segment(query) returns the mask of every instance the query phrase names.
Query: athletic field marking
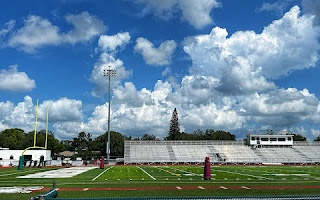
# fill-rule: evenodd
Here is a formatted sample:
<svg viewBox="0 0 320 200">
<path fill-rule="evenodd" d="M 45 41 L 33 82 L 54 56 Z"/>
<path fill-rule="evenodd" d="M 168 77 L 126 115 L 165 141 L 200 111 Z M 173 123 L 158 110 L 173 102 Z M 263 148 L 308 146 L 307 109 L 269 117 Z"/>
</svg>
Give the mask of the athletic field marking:
<svg viewBox="0 0 320 200">
<path fill-rule="evenodd" d="M 181 172 L 185 172 L 187 174 L 197 176 L 202 176 L 202 174 L 197 174 L 183 170 L 171 167 L 169 168 L 174 169 Z"/>
<path fill-rule="evenodd" d="M 18 172 L 9 174 L 1 174 L 0 176 L 8 176 L 16 174 L 20 174 L 30 172 L 35 172 L 44 171 L 47 169 L 42 169 L 38 170 L 31 170 L 22 172 Z"/>
<path fill-rule="evenodd" d="M 243 186 L 241 187 L 244 189 L 251 189 L 251 188 Z"/>
<path fill-rule="evenodd" d="M 90 189 L 88 188 L 84 188 L 83 191 L 88 191 Z"/>
<path fill-rule="evenodd" d="M 148 173 L 143 169 L 138 166 L 135 166 L 138 168 L 148 175 L 148 176 L 154 180 L 156 180 L 156 178 L 155 178 L 151 175 Z"/>
<path fill-rule="evenodd" d="M 108 168 L 99 174 L 99 175 L 92 179 L 92 181 L 96 180 L 97 178 L 110 169 L 114 167 L 112 166 L 109 168 Z"/>
<path fill-rule="evenodd" d="M 159 169 L 166 172 L 176 176 L 182 176 L 180 174 L 176 174 L 167 170 L 165 170 L 159 167 L 153 166 L 154 168 Z"/>
<path fill-rule="evenodd" d="M 200 189 L 206 189 L 204 187 L 200 186 L 197 187 Z"/>
<path fill-rule="evenodd" d="M 90 188 L 87 190 L 92 191 L 112 190 L 154 190 L 179 189 L 194 189 L 196 190 L 200 188 L 196 186 L 184 187 L 183 188 L 178 186 L 176 187 L 141 187 L 121 188 Z M 260 187 L 250 187 L 250 189 L 276 189 L 274 190 L 283 189 L 297 189 L 312 188 L 316 189 L 320 188 L 320 186 L 262 186 Z M 208 186 L 204 189 L 232 189 L 230 190 L 237 189 L 245 189 L 244 186 L 240 187 L 226 187 L 222 186 L 218 187 L 212 187 Z M 64 191 L 82 191 L 86 188 L 58 188 L 55 190 Z M 48 188 L 44 188 L 40 191 L 49 191 L 50 189 Z"/>
<path fill-rule="evenodd" d="M 266 179 L 271 179 L 269 178 L 264 177 L 260 176 L 257 176 L 249 174 L 245 174 L 233 172 L 223 170 L 219 170 L 215 169 L 215 171 L 223 172 L 232 174 L 236 174 L 244 176 L 248 176 L 257 178 Z"/>
</svg>

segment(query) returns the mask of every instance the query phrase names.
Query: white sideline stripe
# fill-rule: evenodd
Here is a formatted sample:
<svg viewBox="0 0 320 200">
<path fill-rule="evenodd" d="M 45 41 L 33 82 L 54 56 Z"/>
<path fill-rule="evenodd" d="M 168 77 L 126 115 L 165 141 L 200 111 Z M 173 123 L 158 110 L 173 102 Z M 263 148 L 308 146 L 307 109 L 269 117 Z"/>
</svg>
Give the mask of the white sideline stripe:
<svg viewBox="0 0 320 200">
<path fill-rule="evenodd" d="M 176 188 L 181 190 L 182 188 L 178 186 Z"/>
<path fill-rule="evenodd" d="M 84 188 L 83 191 L 85 191 L 89 190 L 89 188 Z"/>
<path fill-rule="evenodd" d="M 227 187 L 221 186 L 219 187 L 222 189 L 229 189 Z"/>
<path fill-rule="evenodd" d="M 99 175 L 92 179 L 92 181 L 93 181 L 103 174 L 104 173 L 110 169 L 114 167 L 112 166 L 109 168 L 108 168 L 99 174 Z"/>
<path fill-rule="evenodd" d="M 200 186 L 197 187 L 200 189 L 206 189 L 204 187 Z"/>
<path fill-rule="evenodd" d="M 156 180 L 156 178 L 155 178 L 144 170 L 138 166 L 135 166 L 141 170 L 154 180 Z"/>
<path fill-rule="evenodd" d="M 251 189 L 251 188 L 243 186 L 241 187 L 244 189 Z"/>
</svg>

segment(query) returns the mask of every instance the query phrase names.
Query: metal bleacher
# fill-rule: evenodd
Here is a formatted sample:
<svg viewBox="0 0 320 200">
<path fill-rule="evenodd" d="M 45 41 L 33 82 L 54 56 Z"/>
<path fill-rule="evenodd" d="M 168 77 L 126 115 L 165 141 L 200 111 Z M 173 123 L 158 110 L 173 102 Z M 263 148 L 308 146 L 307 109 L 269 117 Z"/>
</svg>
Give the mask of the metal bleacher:
<svg viewBox="0 0 320 200">
<path fill-rule="evenodd" d="M 210 157 L 210 161 L 214 163 L 247 164 L 275 163 L 288 164 L 311 164 L 320 162 L 320 143 L 303 143 L 295 142 L 293 146 L 287 147 L 252 148 L 244 144 L 244 141 L 125 141 L 124 156 L 124 163 L 127 164 L 198 164 L 204 162 L 205 157 Z"/>
</svg>

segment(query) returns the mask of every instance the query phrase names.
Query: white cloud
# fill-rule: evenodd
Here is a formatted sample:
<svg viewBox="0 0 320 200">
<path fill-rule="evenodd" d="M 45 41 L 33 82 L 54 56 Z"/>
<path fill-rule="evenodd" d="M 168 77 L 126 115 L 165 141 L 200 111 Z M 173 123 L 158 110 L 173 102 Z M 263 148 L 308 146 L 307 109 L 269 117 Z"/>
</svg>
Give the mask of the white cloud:
<svg viewBox="0 0 320 200">
<path fill-rule="evenodd" d="M 315 137 L 316 137 L 320 136 L 320 130 L 312 129 L 311 130 L 311 134 Z"/>
<path fill-rule="evenodd" d="M 134 48 L 135 52 L 142 54 L 143 57 L 146 63 L 150 65 L 158 65 L 156 66 L 169 65 L 171 62 L 171 58 L 176 48 L 176 42 L 172 40 L 169 40 L 162 42 L 158 48 L 155 48 L 153 44 L 151 42 L 144 38 L 141 37 L 136 40 L 136 44 Z"/>
<path fill-rule="evenodd" d="M 151 12 L 154 12 L 154 15 L 163 19 L 167 20 L 181 13 L 180 20 L 186 21 L 193 26 L 198 29 L 200 29 L 207 25 L 214 23 L 211 17 L 210 13 L 213 8 L 217 8 L 222 5 L 216 0 L 203 0 L 199 1 L 187 0 L 161 0 L 163 1 L 157 0 L 152 1 L 144 0 L 139 0 L 135 3 L 145 4 L 145 8 L 142 10 L 142 14 L 145 15 Z"/>
<path fill-rule="evenodd" d="M 70 30 L 64 37 L 66 38 L 64 40 L 73 44 L 79 42 L 90 40 L 93 37 L 99 35 L 105 31 L 106 27 L 102 21 L 96 17 L 95 17 L 91 15 L 87 12 L 82 12 L 81 14 L 77 14 L 77 15 L 70 14 L 66 16 L 66 21 L 70 23 L 74 26 L 74 29 Z"/>
<path fill-rule="evenodd" d="M 6 22 L 4 26 L 6 27 L 2 29 L 0 31 L 0 39 L 4 37 L 14 28 L 15 24 L 15 20 L 12 20 L 8 21 L 7 24 Z"/>
<path fill-rule="evenodd" d="M 270 3 L 264 2 L 262 5 L 258 10 L 260 12 L 264 11 L 271 12 L 272 12 L 278 15 L 279 16 L 283 15 L 283 14 L 289 5 L 289 4 L 293 4 L 292 3 L 297 0 L 279 0 L 273 3 Z"/>
<path fill-rule="evenodd" d="M 294 88 L 289 88 L 287 89 L 280 89 L 274 90 L 261 94 L 257 94 L 248 96 L 242 101 L 240 105 L 244 114 L 248 116 L 252 116 L 256 122 L 260 122 L 264 125 L 269 125 L 275 128 L 288 128 L 292 127 L 302 121 L 309 121 L 312 117 L 317 116 L 317 109 L 319 101 L 314 94 L 310 94 L 307 90 L 300 91 Z"/>
<path fill-rule="evenodd" d="M 227 38 L 228 34 L 226 30 L 218 27 L 213 28 L 209 35 L 200 35 L 193 37 L 186 38 L 184 48 L 185 52 L 189 54 L 192 61 L 191 74 L 198 75 L 214 76 L 220 80 L 220 84 L 219 90 L 224 93 L 230 95 L 238 95 L 264 91 L 275 88 L 274 83 L 269 79 L 275 79 L 281 76 L 288 75 L 291 71 L 314 67 L 319 58 L 318 51 L 320 47 L 318 40 L 319 32 L 312 26 L 313 16 L 299 16 L 300 12 L 299 7 L 295 6 L 280 19 L 273 22 L 269 26 L 265 27 L 260 35 L 252 31 L 239 31 Z"/>
<path fill-rule="evenodd" d="M 37 130 L 46 129 L 46 120 L 47 108 L 49 105 L 49 123 L 53 123 L 53 127 L 56 128 L 56 133 L 63 138 L 63 134 L 68 131 L 69 135 L 64 135 L 69 138 L 69 139 L 79 133 L 78 130 L 82 130 L 81 125 L 84 117 L 82 113 L 82 102 L 79 100 L 70 99 L 66 98 L 62 98 L 55 101 L 51 100 L 47 100 L 39 104 L 38 113 L 38 119 Z M 34 130 L 35 126 L 36 108 L 36 104 L 33 104 L 31 96 L 25 96 L 23 101 L 15 105 L 11 102 L 0 102 L 0 131 L 7 128 L 18 128 L 22 129 L 27 132 Z M 58 127 L 66 127 L 71 124 L 77 124 L 78 126 L 71 127 L 67 130 L 61 129 Z"/>
<path fill-rule="evenodd" d="M 104 52 L 100 54 L 100 58 L 99 59 L 94 65 L 90 79 L 90 81 L 96 84 L 96 86 L 92 92 L 90 93 L 94 96 L 99 97 L 103 97 L 103 95 L 107 92 L 108 82 L 108 78 L 104 75 L 103 70 L 108 70 L 110 65 L 112 70 L 113 69 L 117 71 L 117 76 L 111 78 L 111 87 L 113 88 L 120 83 L 120 81 L 131 76 L 132 72 L 133 71 L 130 71 L 126 70 L 122 60 L 118 59 L 117 59 L 112 55 L 105 52 Z"/>
<path fill-rule="evenodd" d="M 98 42 L 99 47 L 103 50 L 109 52 L 111 51 L 115 51 L 117 47 L 123 48 L 125 45 L 129 43 L 131 37 L 129 33 L 127 32 L 123 32 L 125 33 L 119 33 L 115 35 L 111 36 L 105 35 L 101 35 Z"/>
<path fill-rule="evenodd" d="M 46 118 L 47 111 L 47 107 L 49 107 L 49 114 L 48 118 L 49 118 L 51 123 L 60 122 L 65 122 L 82 121 L 84 116 L 83 115 L 81 110 L 82 108 L 82 101 L 73 99 L 69 99 L 64 97 L 65 98 L 59 98 L 61 99 L 55 101 L 51 100 L 47 100 L 42 103 L 39 107 L 39 120 L 41 120 L 45 122 Z"/>
<path fill-rule="evenodd" d="M 51 24 L 51 22 L 38 16 L 30 15 L 24 22 L 24 26 L 12 34 L 8 42 L 8 47 L 17 47 L 25 51 L 30 53 L 34 52 L 36 48 L 45 45 L 56 45 L 62 42 L 62 38 L 59 34 L 59 28 Z"/>
<path fill-rule="evenodd" d="M 17 65 L 13 65 L 8 67 L 10 68 L 7 70 L 1 70 L 0 73 L 0 90 L 5 90 L 17 92 L 29 91 L 36 87 L 35 82 L 34 80 L 30 79 L 26 73 L 24 72 L 19 72 L 17 68 Z"/>
<path fill-rule="evenodd" d="M 32 98 L 29 96 L 25 96 L 23 102 L 19 102 L 16 106 L 13 103 L 9 102 L 3 103 L 5 102 L 0 102 L 0 123 L 6 128 L 20 128 L 28 132 L 29 131 L 34 130 L 35 122 L 35 107 L 32 102 Z M 44 127 L 42 122 L 38 122 L 39 127 Z"/>
<path fill-rule="evenodd" d="M 61 33 L 59 27 L 55 26 L 48 20 L 35 15 L 29 15 L 25 21 L 24 19 L 24 26 L 17 30 L 12 33 L 9 37 L 7 44 L 10 47 L 17 48 L 29 53 L 34 53 L 37 48 L 48 45 L 58 45 L 62 43 L 70 43 L 72 44 L 89 40 L 93 37 L 100 34 L 106 30 L 106 26 L 104 25 L 102 21 L 86 12 L 82 12 L 81 14 L 75 15 L 71 15 L 66 16 L 66 21 L 70 23 L 75 27 L 67 33 Z"/>
<path fill-rule="evenodd" d="M 162 72 L 162 76 L 166 76 L 172 72 L 171 68 L 170 67 L 166 67 L 164 71 Z"/>
</svg>

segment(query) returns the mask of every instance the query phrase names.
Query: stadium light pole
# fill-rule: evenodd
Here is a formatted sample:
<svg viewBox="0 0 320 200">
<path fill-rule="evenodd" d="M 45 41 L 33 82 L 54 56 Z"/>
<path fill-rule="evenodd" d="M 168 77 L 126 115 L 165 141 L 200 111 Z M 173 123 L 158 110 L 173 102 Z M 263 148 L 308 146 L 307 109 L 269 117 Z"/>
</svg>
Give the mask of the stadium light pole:
<svg viewBox="0 0 320 200">
<path fill-rule="evenodd" d="M 108 108 L 109 106 L 108 113 L 108 138 L 106 146 L 107 159 L 109 162 L 110 156 L 110 93 L 111 91 L 110 86 L 111 76 L 115 77 L 116 75 L 116 70 L 112 70 L 110 65 L 109 67 L 108 65 L 109 69 L 107 70 L 103 70 L 104 72 L 104 76 L 108 76 L 109 83 L 109 87 L 108 91 L 109 95 L 108 100 Z"/>
</svg>

